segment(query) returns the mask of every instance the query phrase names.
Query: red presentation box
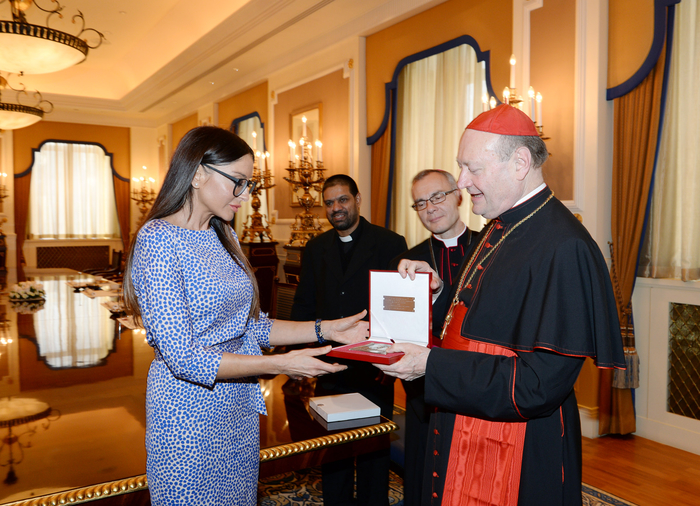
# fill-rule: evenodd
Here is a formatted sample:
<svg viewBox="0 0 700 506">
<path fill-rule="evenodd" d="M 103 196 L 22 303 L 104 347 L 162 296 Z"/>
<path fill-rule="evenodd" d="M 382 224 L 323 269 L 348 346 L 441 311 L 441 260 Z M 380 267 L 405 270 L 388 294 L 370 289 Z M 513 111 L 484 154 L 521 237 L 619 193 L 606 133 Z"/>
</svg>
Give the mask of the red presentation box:
<svg viewBox="0 0 700 506">
<path fill-rule="evenodd" d="M 370 278 L 370 339 L 364 342 L 335 347 L 327 356 L 384 364 L 391 364 L 401 359 L 403 353 L 386 353 L 386 349 L 394 343 L 411 343 L 423 346 L 428 346 L 431 333 L 432 306 L 430 285 L 431 273 L 416 273 L 416 279 L 402 278 L 397 271 L 374 271 L 369 272 Z"/>
</svg>

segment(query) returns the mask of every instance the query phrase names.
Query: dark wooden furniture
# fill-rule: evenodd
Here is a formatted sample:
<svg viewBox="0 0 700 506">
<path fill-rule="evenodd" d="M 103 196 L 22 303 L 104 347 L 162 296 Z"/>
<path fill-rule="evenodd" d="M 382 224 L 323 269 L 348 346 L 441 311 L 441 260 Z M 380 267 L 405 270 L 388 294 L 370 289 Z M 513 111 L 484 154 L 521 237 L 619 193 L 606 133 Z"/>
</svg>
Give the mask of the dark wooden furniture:
<svg viewBox="0 0 700 506">
<path fill-rule="evenodd" d="M 273 284 L 277 276 L 277 272 L 279 261 L 276 250 L 277 242 L 241 242 L 241 248 L 248 259 L 253 269 L 259 288 L 261 309 L 265 312 L 269 312 L 271 307 Z"/>
<path fill-rule="evenodd" d="M 286 251 L 286 260 L 283 269 L 285 274 L 286 282 L 292 284 L 298 285 L 301 271 L 301 262 L 305 246 L 295 246 L 285 245 L 284 248 Z"/>
<path fill-rule="evenodd" d="M 271 306 L 269 316 L 276 319 L 289 320 L 291 319 L 291 311 L 293 303 L 294 295 L 296 291 L 297 285 L 288 283 L 282 283 L 276 280 L 273 285 L 272 298 Z"/>
<path fill-rule="evenodd" d="M 101 506 L 144 505 L 150 504 L 145 473 L 145 398 L 146 376 L 154 353 L 139 331 L 126 329 L 114 320 L 100 297 L 91 298 L 75 291 L 67 282 L 84 282 L 88 276 L 76 274 L 40 277 L 46 291 L 46 304 L 35 314 L 17 314 L 8 310 L 8 332 L 14 341 L 7 348 L 9 356 L 16 356 L 17 367 L 7 369 L 11 382 L 5 378 L 0 387 L 1 397 L 36 398 L 56 410 L 57 417 L 49 423 L 31 422 L 12 429 L 25 445 L 23 460 L 14 464 L 13 482 L 0 484 L 0 504 L 19 506 L 74 504 L 98 500 Z M 286 376 L 260 379 L 269 415 L 260 417 L 261 436 L 260 475 L 268 476 L 366 452 L 389 443 L 389 434 L 399 427 L 387 420 L 371 426 L 328 433 L 312 418 L 307 409 L 307 401 L 314 387 L 308 382 L 289 381 Z M 58 357 L 79 357 L 82 363 L 76 368 L 57 368 L 52 365 Z M 62 483 L 85 483 L 82 487 L 66 490 L 60 487 Z M 66 342 L 68 349 L 59 351 L 54 344 Z M 97 354 L 89 365 L 86 361 L 95 349 Z"/>
</svg>

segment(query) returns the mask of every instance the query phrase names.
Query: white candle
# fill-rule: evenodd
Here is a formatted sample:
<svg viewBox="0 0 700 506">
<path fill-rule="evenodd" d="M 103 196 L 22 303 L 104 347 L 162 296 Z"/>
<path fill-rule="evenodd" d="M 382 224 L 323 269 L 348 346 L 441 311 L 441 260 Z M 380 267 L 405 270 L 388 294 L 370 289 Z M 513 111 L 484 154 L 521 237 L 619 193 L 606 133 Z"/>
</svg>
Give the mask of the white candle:
<svg viewBox="0 0 700 506">
<path fill-rule="evenodd" d="M 538 92 L 536 95 L 537 111 L 537 124 L 538 126 L 542 126 L 542 97 L 541 93 Z"/>
<path fill-rule="evenodd" d="M 530 100 L 530 116 L 533 121 L 534 122 L 536 118 L 535 114 L 535 92 L 534 87 L 530 86 L 528 91 L 528 95 Z"/>
<path fill-rule="evenodd" d="M 253 141 L 253 147 L 252 145 L 253 151 L 256 151 L 257 147 L 257 142 L 256 140 L 257 134 L 254 130 L 252 133 Z"/>
<path fill-rule="evenodd" d="M 288 142 L 289 150 L 289 159 L 290 165 L 293 161 L 294 157 L 294 152 L 293 143 L 290 139 Z"/>
<path fill-rule="evenodd" d="M 315 144 L 316 144 L 317 148 L 317 160 L 318 162 L 322 162 L 322 144 L 321 142 L 317 140 Z"/>
<path fill-rule="evenodd" d="M 304 115 L 302 118 L 303 128 L 303 137 L 306 137 L 307 133 L 306 127 L 307 119 Z"/>
<path fill-rule="evenodd" d="M 491 109 L 495 108 L 496 106 L 496 101 L 495 97 L 491 97 L 489 102 L 490 108 Z"/>
<path fill-rule="evenodd" d="M 503 95 L 504 103 L 509 104 L 510 91 L 508 87 L 506 87 L 505 89 L 504 87 Z"/>
<path fill-rule="evenodd" d="M 511 88 L 515 88 L 515 68 L 516 60 L 514 54 L 512 54 L 510 60 L 510 82 L 509 87 Z"/>
<path fill-rule="evenodd" d="M 482 112 L 484 112 L 488 110 L 488 95 L 486 94 L 485 93 L 482 97 Z"/>
</svg>

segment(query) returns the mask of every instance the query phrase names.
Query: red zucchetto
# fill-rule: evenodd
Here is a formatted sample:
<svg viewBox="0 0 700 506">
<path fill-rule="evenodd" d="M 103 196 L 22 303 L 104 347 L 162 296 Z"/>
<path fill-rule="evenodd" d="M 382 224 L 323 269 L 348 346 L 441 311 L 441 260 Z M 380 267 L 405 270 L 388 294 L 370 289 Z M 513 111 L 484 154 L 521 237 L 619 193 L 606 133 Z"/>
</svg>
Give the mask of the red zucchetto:
<svg viewBox="0 0 700 506">
<path fill-rule="evenodd" d="M 506 104 L 502 104 L 495 108 L 482 113 L 473 120 L 466 128 L 469 129 L 504 135 L 525 136 L 538 136 L 539 134 L 532 120 L 525 113 L 514 107 Z"/>
</svg>

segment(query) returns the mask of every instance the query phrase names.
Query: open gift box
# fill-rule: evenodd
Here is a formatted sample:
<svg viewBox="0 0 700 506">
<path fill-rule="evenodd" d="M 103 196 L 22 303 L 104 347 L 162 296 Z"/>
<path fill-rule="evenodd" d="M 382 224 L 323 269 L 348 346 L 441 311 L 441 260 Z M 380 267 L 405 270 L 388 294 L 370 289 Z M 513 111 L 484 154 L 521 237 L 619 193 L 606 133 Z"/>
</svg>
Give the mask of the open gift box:
<svg viewBox="0 0 700 506">
<path fill-rule="evenodd" d="M 326 356 L 385 364 L 390 364 L 400 360 L 404 353 L 387 353 L 387 349 L 394 343 L 411 343 L 423 346 L 428 346 L 431 333 L 432 306 L 430 285 L 431 273 L 416 273 L 415 280 L 401 277 L 397 271 L 385 271 L 373 270 L 369 272 L 370 280 L 370 339 L 363 342 L 335 347 Z"/>
</svg>

